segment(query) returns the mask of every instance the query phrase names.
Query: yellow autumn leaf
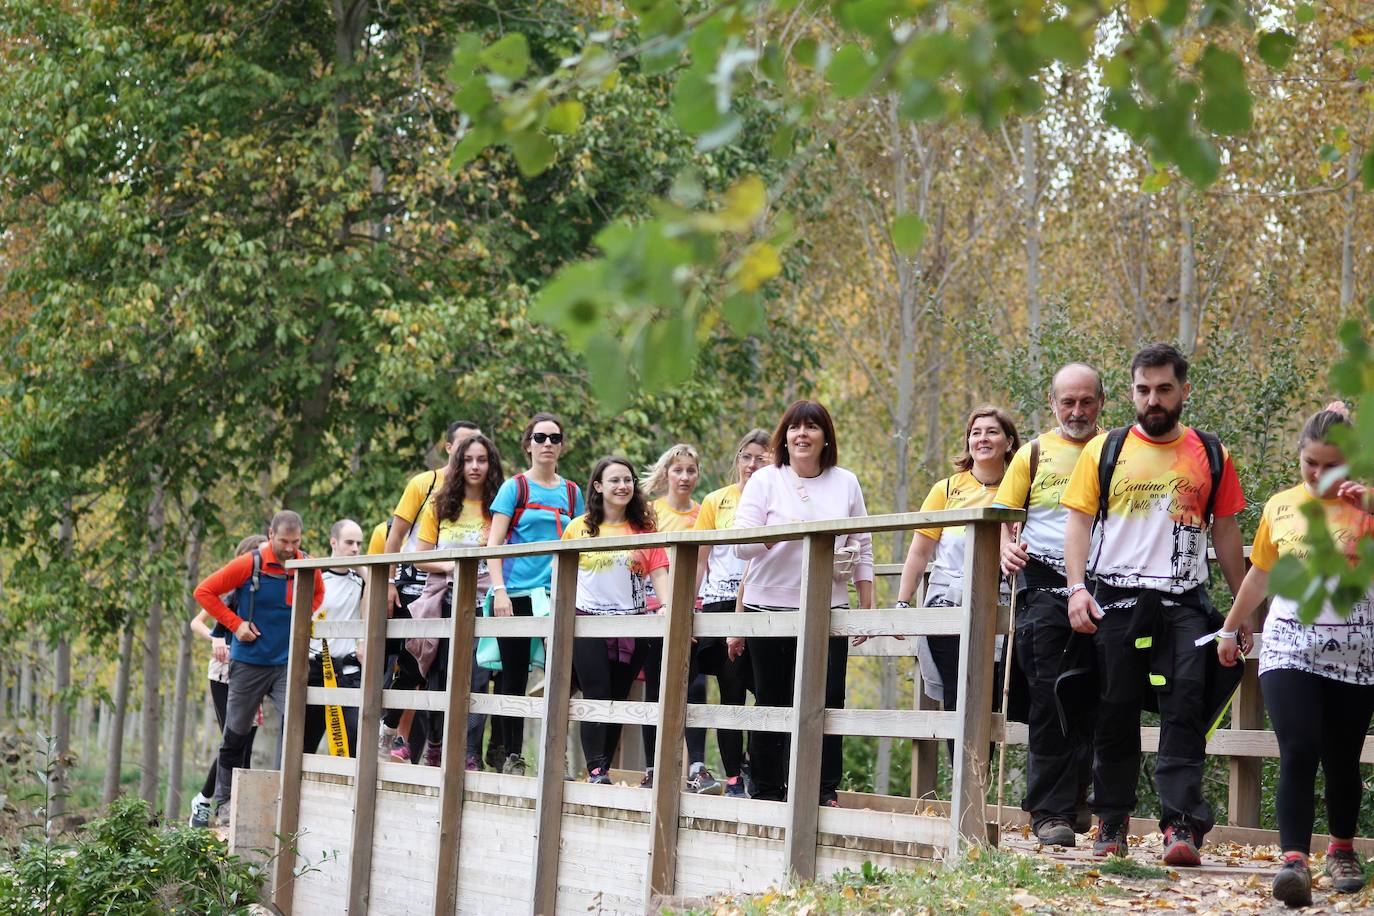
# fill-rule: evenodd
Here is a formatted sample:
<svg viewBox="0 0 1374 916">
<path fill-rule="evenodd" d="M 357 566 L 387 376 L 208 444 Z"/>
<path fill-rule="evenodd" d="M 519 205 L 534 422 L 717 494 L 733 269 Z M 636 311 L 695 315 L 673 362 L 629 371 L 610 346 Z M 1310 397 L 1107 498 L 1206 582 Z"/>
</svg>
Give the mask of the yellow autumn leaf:
<svg viewBox="0 0 1374 916">
<path fill-rule="evenodd" d="M 769 243 L 762 242 L 751 246 L 738 263 L 735 279 L 737 287 L 745 292 L 755 292 L 766 282 L 779 274 L 782 266 L 778 253 Z"/>
<path fill-rule="evenodd" d="M 1167 7 L 1167 0 L 1128 0 L 1128 12 L 1132 19 L 1137 21 L 1147 18 L 1153 18 L 1159 16 Z"/>
<path fill-rule="evenodd" d="M 744 231 L 763 213 L 767 203 L 767 191 L 762 179 L 755 175 L 748 175 L 733 185 L 724 195 L 723 206 L 719 214 L 720 220 L 725 229 L 732 231 Z"/>
</svg>

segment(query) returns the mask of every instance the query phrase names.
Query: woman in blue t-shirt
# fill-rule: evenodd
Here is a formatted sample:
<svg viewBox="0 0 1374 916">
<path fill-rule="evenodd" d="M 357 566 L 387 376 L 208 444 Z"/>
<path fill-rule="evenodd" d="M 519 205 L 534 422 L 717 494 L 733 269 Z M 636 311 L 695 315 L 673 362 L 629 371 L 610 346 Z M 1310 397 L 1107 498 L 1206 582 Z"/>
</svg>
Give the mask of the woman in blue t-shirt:
<svg viewBox="0 0 1374 916">
<path fill-rule="evenodd" d="M 541 412 L 533 415 L 522 434 L 521 447 L 529 457 L 530 469 L 504 482 L 492 504 L 488 546 L 558 540 L 569 522 L 584 511 L 582 494 L 576 484 L 559 476 L 556 466 L 564 448 L 563 427 L 556 415 Z M 546 615 L 552 576 L 552 554 L 515 557 L 489 565 L 491 612 L 498 617 Z M 528 637 L 498 638 L 501 670 L 496 679 L 496 693 L 523 697 L 526 691 L 530 663 L 531 641 Z M 526 763 L 522 755 L 524 720 L 517 717 L 494 718 L 492 738 L 505 752 L 504 774 L 525 775 Z"/>
</svg>

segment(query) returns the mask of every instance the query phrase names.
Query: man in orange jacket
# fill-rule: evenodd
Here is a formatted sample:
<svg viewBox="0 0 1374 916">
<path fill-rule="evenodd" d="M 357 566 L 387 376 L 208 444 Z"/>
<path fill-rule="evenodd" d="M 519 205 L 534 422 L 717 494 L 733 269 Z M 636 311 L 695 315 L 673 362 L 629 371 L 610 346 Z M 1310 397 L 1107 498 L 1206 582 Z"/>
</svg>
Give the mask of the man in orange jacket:
<svg viewBox="0 0 1374 916">
<path fill-rule="evenodd" d="M 232 633 L 229 687 L 214 802 L 219 813 L 218 822 L 226 824 L 233 766 L 242 760 L 242 751 L 256 711 L 266 696 L 271 696 L 279 724 L 275 765 L 280 766 L 287 685 L 287 665 L 295 572 L 284 568 L 285 561 L 305 556 L 300 550 L 303 523 L 296 512 L 283 509 L 272 518 L 267 544 L 235 559 L 203 580 L 194 591 L 196 601 Z M 312 614 L 324 600 L 325 588 L 321 572 L 315 569 Z M 220 595 L 237 591 L 236 612 L 227 607 Z"/>
</svg>

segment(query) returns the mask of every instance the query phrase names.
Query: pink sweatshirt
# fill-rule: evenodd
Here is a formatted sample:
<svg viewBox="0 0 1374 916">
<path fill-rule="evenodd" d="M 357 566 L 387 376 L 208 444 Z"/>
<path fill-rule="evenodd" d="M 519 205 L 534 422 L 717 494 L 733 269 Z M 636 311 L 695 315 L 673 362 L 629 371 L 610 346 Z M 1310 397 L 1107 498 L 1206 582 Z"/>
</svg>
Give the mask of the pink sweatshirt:
<svg viewBox="0 0 1374 916">
<path fill-rule="evenodd" d="M 800 478 L 787 466 L 768 466 L 756 471 L 745 486 L 734 520 L 734 528 L 860 517 L 868 515 L 859 482 L 853 472 L 835 466 L 812 478 Z M 795 608 L 800 606 L 803 540 L 792 540 L 771 545 L 743 544 L 735 546 L 736 555 L 750 563 L 743 588 L 745 603 L 752 606 Z M 851 575 L 855 582 L 873 581 L 873 560 L 871 534 L 865 533 L 836 537 L 836 549 L 855 545 L 860 549 Z M 836 579 L 833 584 L 831 606 L 848 606 L 847 579 Z"/>
</svg>

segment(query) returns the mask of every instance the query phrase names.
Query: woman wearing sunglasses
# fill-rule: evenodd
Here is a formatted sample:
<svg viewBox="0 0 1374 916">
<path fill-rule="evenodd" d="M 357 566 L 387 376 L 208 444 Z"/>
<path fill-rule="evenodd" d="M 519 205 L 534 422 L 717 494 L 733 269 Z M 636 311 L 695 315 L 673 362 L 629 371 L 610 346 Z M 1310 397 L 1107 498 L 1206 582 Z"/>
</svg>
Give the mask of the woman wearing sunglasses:
<svg viewBox="0 0 1374 916">
<path fill-rule="evenodd" d="M 529 469 L 504 482 L 492 503 L 488 547 L 560 539 L 571 520 L 583 512 L 583 497 L 577 484 L 558 475 L 557 465 L 564 448 L 563 426 L 554 414 L 539 412 L 532 417 L 521 436 L 521 446 L 528 456 Z M 552 555 L 514 557 L 489 565 L 491 586 L 485 612 L 499 617 L 548 615 L 552 571 Z M 496 693 L 522 697 L 527 689 L 532 640 L 526 637 L 499 638 L 500 671 L 496 680 Z M 506 755 L 502 772 L 524 776 L 526 768 L 523 751 L 524 719 L 515 717 L 494 718 L 492 740 L 498 742 Z"/>
</svg>

